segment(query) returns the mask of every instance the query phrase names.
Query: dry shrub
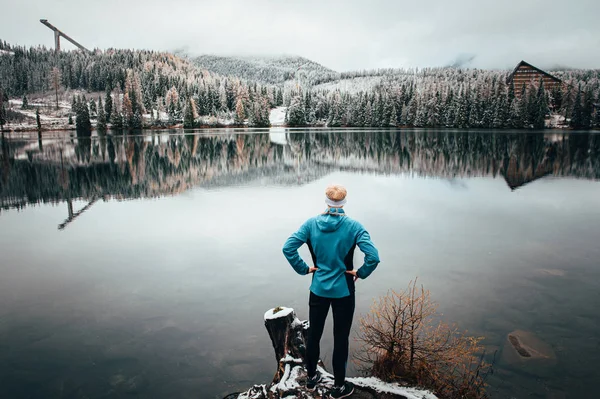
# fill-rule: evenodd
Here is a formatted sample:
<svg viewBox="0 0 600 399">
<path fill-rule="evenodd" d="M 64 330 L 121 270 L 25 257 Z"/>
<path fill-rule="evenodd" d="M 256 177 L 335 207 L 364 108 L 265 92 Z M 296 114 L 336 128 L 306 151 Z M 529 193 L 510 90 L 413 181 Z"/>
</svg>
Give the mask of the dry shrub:
<svg viewBox="0 0 600 399">
<path fill-rule="evenodd" d="M 425 290 L 422 286 L 418 287 L 416 279 L 408 284 L 407 289 L 398 293 L 392 290 L 386 295 L 374 301 L 371 312 L 360 319 L 360 331 L 357 339 L 362 343 L 361 349 L 354 356 L 356 362 L 362 370 L 386 381 L 407 381 L 432 390 L 441 398 L 454 399 L 458 398 L 475 399 L 487 398 L 485 392 L 486 378 L 492 371 L 492 365 L 484 362 L 485 351 L 480 343 L 483 337 L 472 337 L 452 326 L 438 320 L 437 305 L 431 300 L 429 291 Z"/>
</svg>

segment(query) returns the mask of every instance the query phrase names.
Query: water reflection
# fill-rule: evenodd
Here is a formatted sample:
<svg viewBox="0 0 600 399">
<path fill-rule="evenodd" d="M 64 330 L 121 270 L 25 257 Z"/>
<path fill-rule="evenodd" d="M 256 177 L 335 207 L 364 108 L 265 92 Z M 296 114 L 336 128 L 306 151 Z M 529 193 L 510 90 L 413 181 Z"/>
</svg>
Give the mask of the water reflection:
<svg viewBox="0 0 600 399">
<path fill-rule="evenodd" d="M 224 130 L 198 134 L 162 131 L 134 135 L 70 136 L 70 132 L 44 133 L 41 149 L 38 136 L 4 136 L 1 145 L 0 209 L 27 208 L 0 213 L 0 377 L 0 397 L 121 397 L 136 393 L 141 397 L 216 398 L 272 377 L 274 358 L 262 321 L 264 309 L 282 304 L 294 307 L 305 317 L 308 281 L 295 277 L 280 254 L 280 242 L 309 215 L 320 211 L 322 190 L 329 179 L 337 179 L 353 189 L 348 211 L 369 228 L 385 258 L 375 277 L 361 285 L 356 315 L 368 312 L 372 298 L 391 288 L 401 288 L 417 274 L 431 290 L 449 321 L 485 337 L 489 351 L 503 350 L 508 332 L 525 329 L 554 347 L 559 364 L 548 370 L 528 370 L 501 357 L 492 385 L 493 397 L 590 397 L 598 379 L 598 319 L 600 210 L 600 185 L 580 180 L 598 180 L 598 137 L 591 134 L 472 133 L 449 131 L 278 130 L 247 134 Z M 550 184 L 523 184 L 556 175 Z M 325 334 L 324 352 L 331 353 L 331 334 Z M 160 201 L 119 201 L 166 196 Z M 294 212 L 272 212 L 282 206 Z M 28 206 L 45 203 L 58 206 Z"/>
<path fill-rule="evenodd" d="M 408 174 L 419 177 L 433 177 L 449 179 L 460 177 L 491 176 L 504 179 L 510 189 L 516 189 L 532 181 L 548 175 L 592 179 L 600 178 L 600 137 L 593 134 L 480 133 L 444 131 L 337 131 L 306 132 L 291 131 L 239 134 L 227 133 L 175 135 L 165 132 L 153 132 L 130 136 L 108 135 L 47 140 L 43 143 L 2 137 L 0 204 L 1 209 L 20 208 L 30 204 L 67 201 L 69 218 L 58 227 L 63 228 L 100 199 L 114 198 L 119 199 L 146 198 L 178 194 L 196 186 L 231 186 L 259 178 L 273 184 L 301 185 L 338 170 L 344 170 L 385 174 Z M 89 202 L 84 208 L 74 212 L 71 204 L 75 198 Z"/>
</svg>

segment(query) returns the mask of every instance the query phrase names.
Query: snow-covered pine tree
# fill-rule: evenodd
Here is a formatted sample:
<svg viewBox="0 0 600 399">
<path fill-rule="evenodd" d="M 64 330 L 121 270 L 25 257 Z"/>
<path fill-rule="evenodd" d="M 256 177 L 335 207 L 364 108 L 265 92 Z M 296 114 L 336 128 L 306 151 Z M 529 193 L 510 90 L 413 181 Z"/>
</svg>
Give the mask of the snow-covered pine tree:
<svg viewBox="0 0 600 399">
<path fill-rule="evenodd" d="M 87 134 L 87 133 L 91 132 L 91 124 L 88 106 L 87 101 L 81 99 L 78 101 L 76 118 L 75 125 L 76 123 L 76 128 L 78 132 Z"/>
<path fill-rule="evenodd" d="M 574 128 L 578 129 L 583 127 L 583 121 L 582 108 L 581 101 L 582 103 L 581 89 L 581 85 L 580 85 L 575 98 L 571 115 L 570 126 Z"/>
<path fill-rule="evenodd" d="M 129 96 L 129 93 L 126 92 L 123 97 L 123 101 L 122 108 L 123 112 L 124 126 L 128 127 L 129 128 L 133 128 L 133 124 L 134 114 L 133 109 L 132 102 Z"/>
<path fill-rule="evenodd" d="M 238 98 L 236 104 L 234 116 L 234 124 L 240 126 L 244 125 L 244 121 L 246 116 L 245 114 L 245 110 L 243 102 L 241 98 Z"/>
<path fill-rule="evenodd" d="M 191 96 L 186 102 L 184 109 L 184 123 L 183 121 L 184 128 L 192 128 L 196 127 L 196 120 L 198 116 L 197 110 L 195 102 Z"/>
<path fill-rule="evenodd" d="M 90 117 L 93 119 L 97 117 L 97 106 L 95 101 L 92 97 L 92 99 L 90 99 L 89 104 Z"/>
<path fill-rule="evenodd" d="M 600 90 L 598 90 L 598 94 L 595 107 L 594 120 L 595 122 L 593 127 L 600 128 Z"/>
<path fill-rule="evenodd" d="M 98 131 L 102 132 L 106 131 L 107 125 L 106 114 L 103 105 L 101 97 L 98 97 L 97 116 L 97 127 Z"/>
<path fill-rule="evenodd" d="M 371 126 L 373 119 L 373 108 L 370 100 L 369 100 L 365 98 L 366 102 L 364 114 L 364 121 L 362 125 L 360 126 Z"/>
<path fill-rule="evenodd" d="M 303 100 L 300 94 L 297 94 L 291 98 L 291 101 L 286 113 L 286 125 L 291 127 L 300 126 L 306 126 L 306 120 L 304 104 Z"/>
<path fill-rule="evenodd" d="M 583 97 L 583 102 L 581 114 L 582 128 L 588 129 L 593 127 L 592 120 L 592 116 L 594 100 L 593 92 L 591 87 L 592 86 L 588 84 Z"/>
<path fill-rule="evenodd" d="M 167 93 L 165 100 L 166 104 L 167 112 L 169 119 L 169 123 L 172 124 L 178 119 L 179 94 L 175 86 L 172 86 Z"/>
<path fill-rule="evenodd" d="M 531 123 L 530 114 L 529 99 L 527 87 L 525 83 L 523 83 L 521 93 L 519 100 L 519 110 L 520 122 L 522 122 L 520 128 L 530 128 Z"/>
<path fill-rule="evenodd" d="M 109 85 L 106 86 L 105 99 L 104 109 L 106 116 L 106 120 L 111 120 L 112 113 L 113 107 L 113 102 L 111 93 L 111 89 Z"/>
<path fill-rule="evenodd" d="M 548 106 L 546 94 L 544 87 L 543 79 L 541 79 L 539 87 L 537 93 L 535 103 L 535 108 L 537 108 L 535 115 L 534 123 L 533 124 L 535 129 L 543 129 L 545 126 L 545 118 L 548 112 Z"/>
<path fill-rule="evenodd" d="M 406 113 L 403 118 L 407 126 L 414 126 L 416 121 L 417 113 L 419 106 L 418 101 L 414 95 L 411 95 L 405 108 L 406 109 Z"/>
<path fill-rule="evenodd" d="M 121 96 L 121 92 L 118 86 L 114 94 L 112 105 L 111 120 L 110 118 L 111 123 L 111 127 L 116 130 L 122 130 L 124 126 L 124 122 L 120 100 Z"/>
<path fill-rule="evenodd" d="M 7 122 L 7 113 L 4 100 L 4 94 L 2 90 L 0 90 L 0 132 L 4 130 L 4 126 Z"/>
<path fill-rule="evenodd" d="M 550 99 L 550 107 L 552 108 L 553 112 L 557 113 L 561 111 L 563 104 L 563 94 L 562 85 L 559 84 L 554 86 L 551 91 Z"/>
</svg>

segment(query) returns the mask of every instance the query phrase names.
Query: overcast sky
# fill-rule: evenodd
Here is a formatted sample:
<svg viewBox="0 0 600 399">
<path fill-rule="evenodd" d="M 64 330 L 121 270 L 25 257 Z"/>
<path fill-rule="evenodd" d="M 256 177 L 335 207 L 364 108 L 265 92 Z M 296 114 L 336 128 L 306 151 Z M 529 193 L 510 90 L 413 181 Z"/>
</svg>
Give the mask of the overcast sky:
<svg viewBox="0 0 600 399">
<path fill-rule="evenodd" d="M 470 66 L 486 68 L 510 68 L 522 59 L 541 67 L 567 66 L 585 68 L 600 68 L 600 0 L 411 0 L 335 0 L 167 0 L 163 1 L 145 0 L 0 0 L 3 17 L 0 27 L 0 38 L 16 44 L 53 46 L 52 32 L 38 21 L 43 17 L 87 47 L 143 48 L 161 50 L 185 49 L 194 54 L 290 54 L 301 55 L 338 71 L 387 67 L 439 66 L 451 64 L 456 60 L 475 57 Z M 73 48 L 63 40 L 64 48 Z"/>
</svg>

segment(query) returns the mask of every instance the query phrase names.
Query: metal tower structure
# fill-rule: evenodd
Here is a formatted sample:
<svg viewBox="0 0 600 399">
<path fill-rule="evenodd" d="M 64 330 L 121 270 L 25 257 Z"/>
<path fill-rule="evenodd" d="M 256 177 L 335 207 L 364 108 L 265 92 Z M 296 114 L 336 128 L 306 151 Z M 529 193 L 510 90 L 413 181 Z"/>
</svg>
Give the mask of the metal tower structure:
<svg viewBox="0 0 600 399">
<path fill-rule="evenodd" d="M 83 51 L 90 52 L 89 50 L 64 33 L 54 26 L 49 23 L 47 19 L 40 19 L 40 22 L 45 25 L 54 32 L 55 44 L 55 48 L 56 52 L 60 51 L 60 38 L 61 36 L 76 46 Z"/>
</svg>

